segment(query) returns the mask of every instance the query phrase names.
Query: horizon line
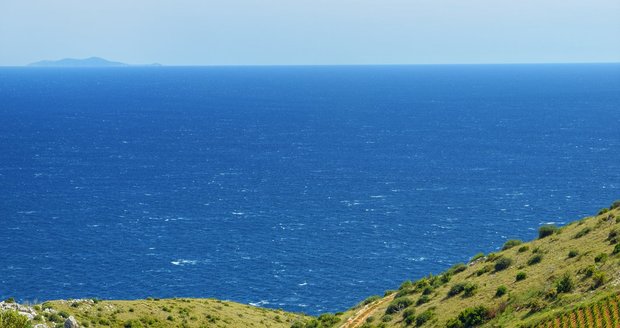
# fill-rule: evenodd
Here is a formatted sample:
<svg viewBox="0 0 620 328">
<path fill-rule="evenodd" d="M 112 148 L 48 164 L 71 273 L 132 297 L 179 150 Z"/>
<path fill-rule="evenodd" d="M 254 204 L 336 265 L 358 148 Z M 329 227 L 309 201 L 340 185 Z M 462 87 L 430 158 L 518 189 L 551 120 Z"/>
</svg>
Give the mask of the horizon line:
<svg viewBox="0 0 620 328">
<path fill-rule="evenodd" d="M 0 68 L 31 68 L 35 69 L 40 68 L 144 68 L 199 67 L 209 67 L 213 68 L 220 67 L 322 67 L 349 66 L 353 67 L 358 66 L 490 66 L 513 65 L 581 65 L 620 64 L 620 61 L 585 61 L 579 62 L 499 62 L 477 63 L 404 63 L 350 64 L 259 64 L 174 64 L 170 65 L 157 63 L 157 65 L 151 64 L 131 64 L 121 63 L 124 65 L 112 66 L 31 66 L 30 64 L 20 65 L 0 65 Z"/>
</svg>

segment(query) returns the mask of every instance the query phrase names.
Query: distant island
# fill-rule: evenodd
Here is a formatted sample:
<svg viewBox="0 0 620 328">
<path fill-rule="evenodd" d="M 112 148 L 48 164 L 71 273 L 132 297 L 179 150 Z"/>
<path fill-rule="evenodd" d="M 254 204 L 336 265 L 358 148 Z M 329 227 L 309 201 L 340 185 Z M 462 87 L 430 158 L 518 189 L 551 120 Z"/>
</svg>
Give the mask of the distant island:
<svg viewBox="0 0 620 328">
<path fill-rule="evenodd" d="M 119 62 L 110 61 L 99 57 L 92 57 L 83 59 L 66 58 L 58 60 L 45 60 L 32 63 L 28 64 L 29 67 L 117 67 L 140 66 L 163 66 L 160 64 L 156 63 L 148 65 L 130 65 L 125 63 Z"/>
</svg>

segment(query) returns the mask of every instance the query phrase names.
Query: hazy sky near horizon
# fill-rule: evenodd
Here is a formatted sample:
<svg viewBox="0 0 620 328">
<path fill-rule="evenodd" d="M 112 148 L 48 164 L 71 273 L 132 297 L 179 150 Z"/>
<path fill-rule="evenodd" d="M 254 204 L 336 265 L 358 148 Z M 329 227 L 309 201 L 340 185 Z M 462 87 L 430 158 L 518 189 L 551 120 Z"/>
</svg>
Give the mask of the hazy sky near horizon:
<svg viewBox="0 0 620 328">
<path fill-rule="evenodd" d="M 0 65 L 22 65 L 43 59 L 78 58 L 97 56 L 133 64 L 158 62 L 167 65 L 273 65 L 302 64 L 403 64 L 482 63 L 579 62 L 620 62 L 620 0 L 311 0 L 53 0 L 0 0 Z"/>
</svg>

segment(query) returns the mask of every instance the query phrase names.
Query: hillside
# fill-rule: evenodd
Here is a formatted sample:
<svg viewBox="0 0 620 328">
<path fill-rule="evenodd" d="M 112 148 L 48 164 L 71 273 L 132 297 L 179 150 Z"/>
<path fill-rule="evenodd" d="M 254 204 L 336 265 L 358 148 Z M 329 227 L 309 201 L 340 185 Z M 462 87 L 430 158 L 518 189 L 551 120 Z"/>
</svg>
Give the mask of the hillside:
<svg viewBox="0 0 620 328">
<path fill-rule="evenodd" d="M 527 243 L 516 240 L 507 241 L 502 251 L 486 255 L 478 254 L 467 264 L 457 264 L 444 273 L 434 276 L 429 276 L 414 282 L 404 282 L 397 291 L 388 291 L 384 297 L 373 297 L 341 315 L 339 324 L 343 327 L 400 327 L 411 326 L 434 327 L 469 327 L 474 326 L 505 327 L 536 326 L 542 323 L 554 322 L 557 317 L 582 306 L 587 307 L 607 297 L 612 297 L 620 292 L 620 244 L 616 244 L 620 236 L 620 202 L 615 202 L 610 209 L 602 209 L 598 215 L 573 222 L 559 229 L 551 226 L 540 227 L 538 239 Z"/>
<path fill-rule="evenodd" d="M 44 324 L 48 327 L 62 327 L 69 316 L 73 316 L 83 327 L 287 327 L 303 328 L 338 327 L 344 328 L 368 327 L 443 327 L 456 328 L 482 326 L 491 327 L 620 327 L 619 299 L 620 283 L 620 200 L 607 209 L 603 209 L 595 216 L 585 218 L 562 227 L 544 226 L 539 229 L 539 238 L 529 242 L 509 239 L 500 252 L 488 254 L 476 254 L 468 264 L 456 264 L 447 271 L 437 275 L 430 275 L 416 281 L 406 281 L 396 290 L 388 291 L 382 296 L 372 296 L 344 313 L 322 315 L 317 318 L 212 299 L 153 299 L 130 301 L 73 300 L 48 302 L 19 310 L 32 318 L 31 324 Z M 0 308 L 10 308 L 11 304 L 0 302 Z"/>
</svg>

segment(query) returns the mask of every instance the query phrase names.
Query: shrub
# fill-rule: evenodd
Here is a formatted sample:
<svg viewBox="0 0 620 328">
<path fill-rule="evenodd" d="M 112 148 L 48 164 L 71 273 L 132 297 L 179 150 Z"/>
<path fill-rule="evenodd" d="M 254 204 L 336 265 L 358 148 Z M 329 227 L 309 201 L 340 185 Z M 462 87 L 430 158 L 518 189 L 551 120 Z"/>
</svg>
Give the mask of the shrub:
<svg viewBox="0 0 620 328">
<path fill-rule="evenodd" d="M 423 295 L 417 300 L 416 305 L 418 306 L 429 302 L 430 301 L 430 297 L 427 295 Z"/>
<path fill-rule="evenodd" d="M 447 294 L 448 297 L 451 297 L 459 294 L 464 291 L 465 287 L 466 284 L 462 282 L 456 284 L 451 287 Z"/>
<path fill-rule="evenodd" d="M 501 271 L 507 269 L 512 264 L 512 260 L 509 258 L 505 257 L 501 257 L 496 261 L 494 267 L 496 272 L 497 271 Z"/>
<path fill-rule="evenodd" d="M 517 273 L 516 277 L 516 281 L 520 281 L 526 279 L 527 276 L 525 272 L 521 271 Z"/>
<path fill-rule="evenodd" d="M 618 241 L 619 232 L 618 229 L 614 228 L 609 232 L 607 240 L 611 242 L 609 243 L 616 244 Z"/>
<path fill-rule="evenodd" d="M 601 286 L 607 282 L 607 278 L 606 273 L 602 271 L 599 271 L 595 273 L 594 274 L 592 278 L 593 278 L 593 289 L 595 289 Z"/>
<path fill-rule="evenodd" d="M 422 294 L 425 295 L 429 295 L 435 290 L 430 286 L 428 286 L 422 290 Z"/>
<path fill-rule="evenodd" d="M 21 315 L 16 311 L 8 311 L 0 312 L 0 327 L 5 328 L 27 328 L 31 326 L 27 317 Z"/>
<path fill-rule="evenodd" d="M 570 250 L 568 254 L 568 258 L 572 258 L 576 257 L 579 253 L 577 250 Z"/>
<path fill-rule="evenodd" d="M 523 241 L 516 239 L 512 239 L 505 242 L 502 248 L 502 250 L 507 250 L 514 247 L 522 244 L 523 242 Z"/>
<path fill-rule="evenodd" d="M 535 313 L 540 311 L 546 307 L 547 305 L 545 302 L 539 299 L 534 299 L 530 301 L 529 301 L 526 306 L 528 307 L 531 313 Z"/>
<path fill-rule="evenodd" d="M 470 297 L 474 295 L 477 291 L 478 287 L 478 285 L 474 283 L 467 283 L 464 287 L 464 291 L 463 289 L 464 295 L 462 296 L 466 297 Z"/>
<path fill-rule="evenodd" d="M 620 244 L 616 244 L 613 251 L 612 250 L 612 254 L 616 254 L 620 253 Z"/>
<path fill-rule="evenodd" d="M 413 302 L 411 299 L 404 297 L 400 297 L 402 298 L 397 298 L 392 301 L 388 306 L 385 313 L 387 314 L 391 314 L 399 312 L 413 304 Z"/>
<path fill-rule="evenodd" d="M 139 320 L 133 319 L 131 320 L 129 320 L 124 323 L 123 327 L 128 328 L 140 328 L 145 326 Z"/>
<path fill-rule="evenodd" d="M 507 292 L 507 287 L 503 285 L 502 285 L 498 287 L 495 294 L 495 297 L 500 297 L 506 294 Z"/>
<path fill-rule="evenodd" d="M 540 263 L 542 260 L 542 255 L 540 254 L 536 254 L 530 258 L 527 262 L 528 265 L 532 265 Z"/>
<path fill-rule="evenodd" d="M 341 320 L 333 314 L 329 313 L 323 313 L 325 314 L 321 314 L 318 318 L 318 320 L 321 324 L 321 326 L 326 327 L 330 327 L 334 325 Z"/>
<path fill-rule="evenodd" d="M 468 266 L 463 263 L 458 263 L 454 265 L 453 265 L 447 272 L 451 274 L 456 274 L 466 270 Z"/>
<path fill-rule="evenodd" d="M 382 298 L 378 295 L 372 295 L 361 302 L 361 305 L 366 305 L 376 301 Z"/>
<path fill-rule="evenodd" d="M 482 258 L 484 258 L 485 254 L 483 253 L 478 253 L 476 254 L 470 259 L 470 263 Z"/>
<path fill-rule="evenodd" d="M 594 259 L 595 262 L 598 263 L 605 263 L 607 261 L 608 255 L 605 253 L 599 253 Z"/>
<path fill-rule="evenodd" d="M 399 290 L 408 289 L 412 288 L 413 287 L 413 283 L 409 280 L 408 280 L 404 282 L 400 285 Z"/>
<path fill-rule="evenodd" d="M 575 285 L 574 281 L 569 273 L 565 273 L 556 283 L 556 288 L 558 293 L 566 293 L 570 292 L 574 289 Z"/>
<path fill-rule="evenodd" d="M 406 309 L 403 313 L 402 315 L 403 319 L 407 325 L 410 325 L 414 323 L 415 321 L 415 310 L 413 309 Z"/>
<path fill-rule="evenodd" d="M 521 246 L 518 250 L 519 253 L 521 253 L 525 252 L 529 250 L 529 246 L 525 245 L 523 246 Z"/>
<path fill-rule="evenodd" d="M 585 228 L 584 228 L 577 233 L 575 234 L 573 238 L 578 239 L 576 238 L 580 238 L 586 235 L 590 232 L 591 232 L 591 228 L 587 227 Z"/>
<path fill-rule="evenodd" d="M 490 272 L 492 270 L 492 266 L 488 265 L 487 265 L 476 271 L 476 275 L 479 276 L 483 275 L 482 274 Z"/>
<path fill-rule="evenodd" d="M 610 209 L 620 208 L 620 200 L 617 200 L 615 201 L 611 204 Z"/>
<path fill-rule="evenodd" d="M 434 314 L 434 312 L 430 310 L 427 310 L 423 312 L 418 316 L 417 316 L 415 320 L 416 322 L 416 326 L 421 326 L 428 321 L 433 318 Z"/>
<path fill-rule="evenodd" d="M 381 320 L 384 322 L 388 322 L 392 321 L 393 318 L 392 315 L 387 314 L 383 316 Z"/>
<path fill-rule="evenodd" d="M 585 276 L 586 277 L 591 277 L 597 270 L 595 266 L 594 265 L 590 265 L 584 269 L 579 270 L 579 273 L 583 273 Z"/>
<path fill-rule="evenodd" d="M 6 299 L 3 301 L 6 303 L 15 303 L 15 299 L 12 297 L 10 297 Z"/>
<path fill-rule="evenodd" d="M 449 328 L 457 328 L 474 327 L 482 325 L 491 319 L 490 311 L 486 307 L 482 306 L 478 306 L 471 308 L 467 308 L 460 313 L 457 317 L 448 321 L 447 326 Z"/>
<path fill-rule="evenodd" d="M 544 225 L 539 228 L 539 237 L 537 238 L 541 239 L 552 235 L 558 231 L 558 227 L 554 225 Z"/>
<path fill-rule="evenodd" d="M 609 210 L 608 208 L 602 208 L 598 213 L 598 215 L 602 215 L 610 211 Z"/>
</svg>

